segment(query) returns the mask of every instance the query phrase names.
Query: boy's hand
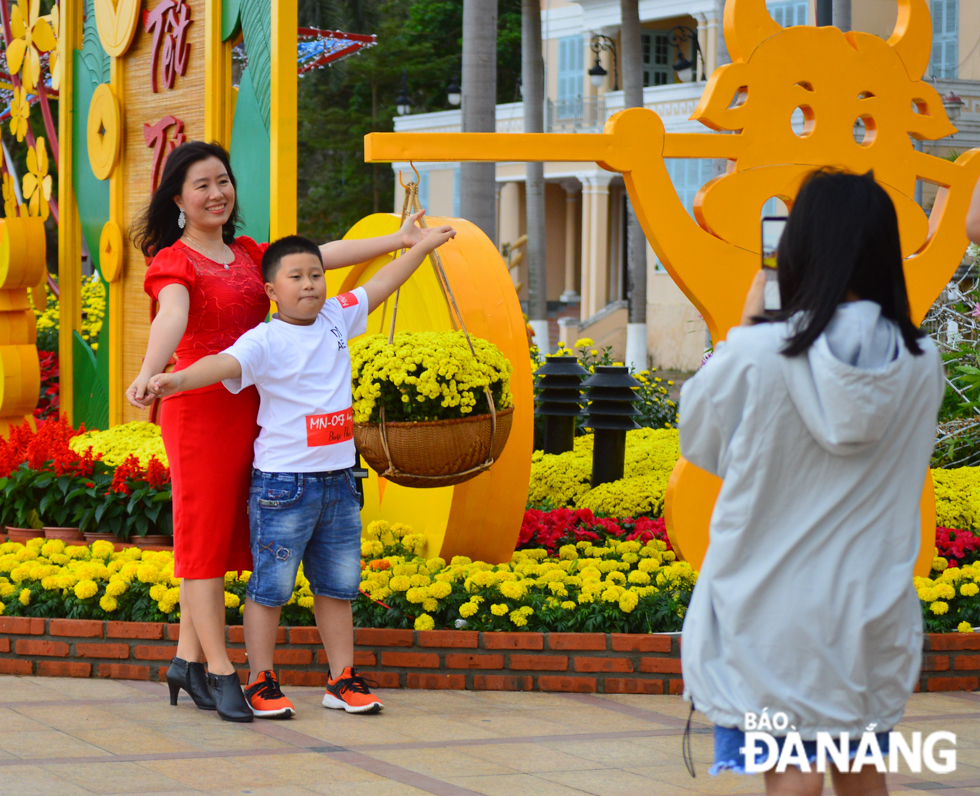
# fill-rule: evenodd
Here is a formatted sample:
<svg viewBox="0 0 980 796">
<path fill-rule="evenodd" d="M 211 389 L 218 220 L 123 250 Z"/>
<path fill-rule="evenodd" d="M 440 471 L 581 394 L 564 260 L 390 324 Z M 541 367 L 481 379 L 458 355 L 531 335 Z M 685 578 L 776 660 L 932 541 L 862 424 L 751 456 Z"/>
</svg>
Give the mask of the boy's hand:
<svg viewBox="0 0 980 796">
<path fill-rule="evenodd" d="M 428 253 L 455 237 L 456 231 L 450 226 L 447 225 L 439 227 L 425 230 L 426 234 L 415 246 L 419 247 L 421 251 Z"/>
<path fill-rule="evenodd" d="M 154 376 L 149 380 L 148 387 L 148 391 L 154 395 L 160 397 L 166 397 L 182 390 L 182 376 L 180 372 L 175 373 L 164 373 Z"/>
<path fill-rule="evenodd" d="M 418 227 L 417 223 L 422 217 L 427 212 L 423 209 L 409 216 L 401 227 L 398 233 L 402 242 L 401 248 L 410 249 L 424 238 L 430 230 L 424 230 Z"/>
</svg>

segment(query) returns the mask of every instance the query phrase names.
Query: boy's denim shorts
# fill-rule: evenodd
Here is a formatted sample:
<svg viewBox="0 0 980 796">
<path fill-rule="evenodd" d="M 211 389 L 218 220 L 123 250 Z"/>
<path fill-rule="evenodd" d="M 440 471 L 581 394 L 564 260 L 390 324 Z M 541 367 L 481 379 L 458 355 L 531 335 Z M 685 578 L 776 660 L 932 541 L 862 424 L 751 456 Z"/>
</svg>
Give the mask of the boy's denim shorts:
<svg viewBox="0 0 980 796">
<path fill-rule="evenodd" d="M 246 589 L 247 597 L 260 605 L 275 607 L 285 605 L 292 596 L 301 560 L 313 594 L 343 600 L 353 600 L 357 596 L 361 578 L 360 563 L 361 526 L 359 497 L 355 480 L 350 469 L 316 473 L 268 473 L 253 469 L 249 501 L 250 539 L 254 567 Z"/>
</svg>

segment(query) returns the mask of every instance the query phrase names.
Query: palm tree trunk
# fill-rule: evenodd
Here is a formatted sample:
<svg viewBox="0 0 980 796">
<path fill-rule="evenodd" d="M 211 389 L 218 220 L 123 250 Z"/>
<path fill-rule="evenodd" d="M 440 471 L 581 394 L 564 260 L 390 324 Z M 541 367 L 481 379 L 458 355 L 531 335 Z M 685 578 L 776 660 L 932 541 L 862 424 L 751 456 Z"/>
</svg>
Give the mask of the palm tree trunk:
<svg viewBox="0 0 980 796">
<path fill-rule="evenodd" d="M 547 324 L 547 289 L 545 196 L 544 163 L 526 163 L 526 192 L 528 284 L 529 303 L 528 308 L 529 320 L 535 332 L 535 342 L 545 354 L 549 351 Z M 544 133 L 543 105 L 544 97 L 541 15 L 539 0 L 522 0 L 522 72 L 524 127 L 524 133 Z"/>
<path fill-rule="evenodd" d="M 626 364 L 639 371 L 647 368 L 647 272 L 646 239 L 633 207 L 632 201 L 628 199 L 627 242 L 628 293 L 628 311 Z M 624 104 L 625 108 L 643 108 L 643 73 L 640 20 L 637 0 L 621 0 L 621 55 Z"/>
<path fill-rule="evenodd" d="M 462 132 L 495 132 L 496 74 L 496 45 L 498 14 L 496 0 L 463 0 L 462 109 Z M 461 163 L 460 213 L 462 217 L 476 224 L 496 243 L 496 165 L 492 163 Z"/>
</svg>

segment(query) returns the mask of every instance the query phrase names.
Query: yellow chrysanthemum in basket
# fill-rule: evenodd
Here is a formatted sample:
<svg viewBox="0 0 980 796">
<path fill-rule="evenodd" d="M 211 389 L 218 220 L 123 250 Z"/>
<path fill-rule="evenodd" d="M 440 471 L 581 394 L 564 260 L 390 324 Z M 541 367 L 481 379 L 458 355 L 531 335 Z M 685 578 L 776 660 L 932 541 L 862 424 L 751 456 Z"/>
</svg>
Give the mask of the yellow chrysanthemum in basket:
<svg viewBox="0 0 980 796">
<path fill-rule="evenodd" d="M 471 336 L 475 354 L 470 350 L 463 331 L 425 332 L 398 332 L 390 345 L 386 335 L 365 336 L 351 345 L 353 388 L 353 410 L 355 423 L 375 423 L 380 421 L 380 409 L 384 405 L 386 422 L 445 420 L 489 413 L 485 390 L 489 387 L 497 410 L 512 407 L 510 387 L 512 366 L 495 345 L 485 340 Z"/>
</svg>

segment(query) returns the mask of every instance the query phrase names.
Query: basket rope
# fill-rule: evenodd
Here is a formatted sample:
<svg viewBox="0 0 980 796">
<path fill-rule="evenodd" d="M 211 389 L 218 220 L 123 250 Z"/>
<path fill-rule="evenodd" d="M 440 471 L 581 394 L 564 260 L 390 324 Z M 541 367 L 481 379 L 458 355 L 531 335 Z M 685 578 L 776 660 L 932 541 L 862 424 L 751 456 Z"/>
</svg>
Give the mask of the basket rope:
<svg viewBox="0 0 980 796">
<path fill-rule="evenodd" d="M 429 255 L 441 292 L 447 304 L 448 313 L 454 331 L 461 329 L 472 354 L 477 355 L 437 249 L 433 249 Z M 384 406 L 382 402 L 380 409 L 380 435 L 388 466 L 382 477 L 406 476 L 423 480 L 445 480 L 446 476 L 418 475 L 402 471 L 395 467 L 389 448 Z M 454 475 L 459 476 L 479 473 L 490 468 L 494 462 L 493 450 L 497 432 L 497 416 L 495 404 L 489 385 L 485 388 L 491 419 L 491 433 L 487 459 L 481 464 Z M 422 209 L 418 198 L 419 176 L 414 164 L 410 164 L 415 174 L 415 180 L 405 184 L 399 175 L 399 181 L 405 190 L 405 196 L 401 216 L 401 224 L 405 223 L 411 212 L 418 212 Z M 396 291 L 387 344 L 393 345 L 400 292 L 399 287 Z M 427 229 L 426 218 L 423 216 L 418 220 L 422 228 Z M 381 329 L 383 328 L 387 305 L 387 299 L 384 304 Z M 397 255 L 402 256 L 405 250 L 401 249 Z"/>
</svg>

